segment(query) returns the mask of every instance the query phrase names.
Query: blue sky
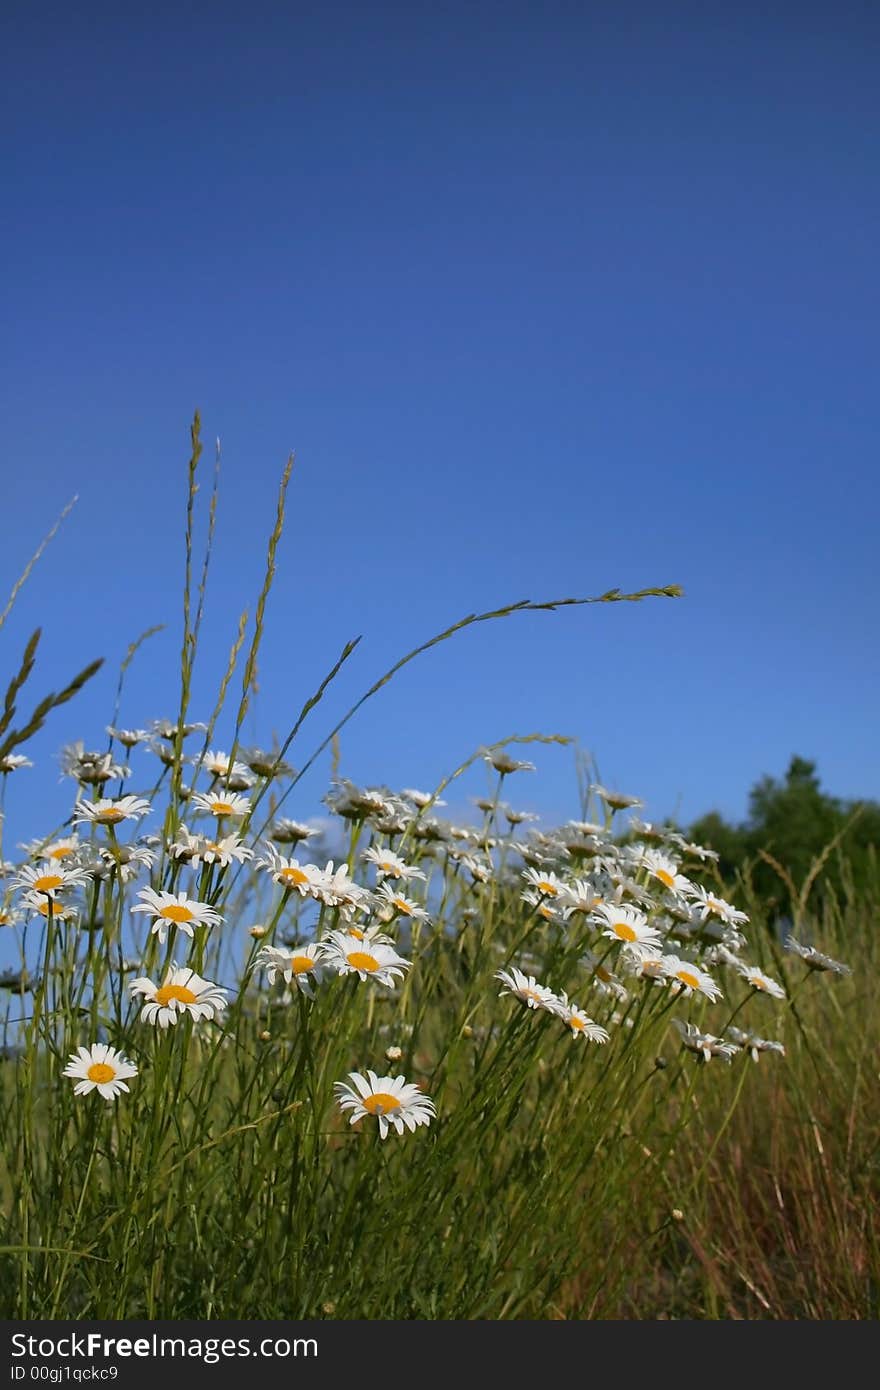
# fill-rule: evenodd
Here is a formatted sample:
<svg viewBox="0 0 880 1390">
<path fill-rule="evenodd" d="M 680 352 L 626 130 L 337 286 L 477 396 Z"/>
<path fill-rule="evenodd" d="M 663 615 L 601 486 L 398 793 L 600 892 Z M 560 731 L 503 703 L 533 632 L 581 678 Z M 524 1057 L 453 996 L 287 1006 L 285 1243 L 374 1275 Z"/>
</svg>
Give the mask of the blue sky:
<svg viewBox="0 0 880 1390">
<path fill-rule="evenodd" d="M 32 743 L 39 768 L 17 775 L 7 802 L 11 838 L 43 832 L 66 804 L 54 754 L 68 738 L 101 745 L 122 655 L 141 630 L 165 622 L 131 668 L 121 719 L 131 725 L 176 711 L 186 454 L 192 410 L 203 412 L 208 490 L 213 437 L 222 437 L 221 509 L 193 713 L 207 715 L 241 611 L 258 594 L 279 476 L 289 450 L 297 454 L 249 737 L 282 736 L 349 636 L 363 643 L 290 755 L 301 762 L 356 697 L 403 652 L 466 613 L 506 603 L 681 582 L 685 599 L 521 616 L 476 628 L 415 662 L 352 721 L 342 738 L 342 771 L 358 781 L 431 787 L 482 743 L 529 731 L 569 734 L 596 757 L 604 781 L 645 797 L 648 816 L 691 819 L 711 807 L 741 818 L 751 783 L 798 753 L 816 758 L 826 787 L 841 796 L 878 796 L 877 473 L 878 12 L 872 5 L 623 4 L 294 5 L 8 6 L 5 12 L 6 213 L 1 231 L 7 358 L 0 397 L 6 593 L 70 495 L 80 500 L 33 574 L 0 638 L 9 673 L 32 626 L 44 628 L 34 691 L 56 688 L 93 655 L 106 656 L 105 672 Z M 512 794 L 550 820 L 577 812 L 572 753 L 548 747 Z M 316 811 L 330 771 L 326 757 L 290 799 L 293 814 Z M 459 806 L 486 785 L 481 769 L 456 793 Z"/>
</svg>

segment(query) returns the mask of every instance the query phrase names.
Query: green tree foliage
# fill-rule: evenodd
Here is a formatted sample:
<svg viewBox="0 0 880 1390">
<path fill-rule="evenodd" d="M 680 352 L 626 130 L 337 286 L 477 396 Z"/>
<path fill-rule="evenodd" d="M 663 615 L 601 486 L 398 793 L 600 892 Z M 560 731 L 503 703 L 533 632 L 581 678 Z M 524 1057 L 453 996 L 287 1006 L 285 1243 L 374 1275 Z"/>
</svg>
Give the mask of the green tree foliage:
<svg viewBox="0 0 880 1390">
<path fill-rule="evenodd" d="M 787 910 L 789 893 L 777 870 L 761 854 L 770 854 L 788 873 L 799 890 L 820 858 L 825 857 L 814 893 L 866 893 L 877 886 L 880 839 L 880 803 L 870 800 L 848 801 L 830 795 L 822 789 L 815 762 L 794 755 L 782 781 L 765 774 L 750 791 L 748 818 L 740 824 L 730 824 L 715 810 L 701 817 L 690 828 L 691 838 L 719 852 L 719 869 L 724 880 L 735 878 L 738 873 L 748 873 L 755 890 L 771 909 Z"/>
</svg>

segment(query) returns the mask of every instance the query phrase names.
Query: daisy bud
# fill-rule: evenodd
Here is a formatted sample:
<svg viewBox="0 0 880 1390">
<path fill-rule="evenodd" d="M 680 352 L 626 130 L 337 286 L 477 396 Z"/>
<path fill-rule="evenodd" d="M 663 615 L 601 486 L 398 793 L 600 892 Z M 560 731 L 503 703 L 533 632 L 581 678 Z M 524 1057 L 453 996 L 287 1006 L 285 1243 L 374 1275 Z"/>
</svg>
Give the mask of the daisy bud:
<svg viewBox="0 0 880 1390">
<path fill-rule="evenodd" d="M 257 939 L 263 938 L 267 933 L 267 927 L 260 925 L 254 925 L 249 928 L 249 933 L 252 938 Z"/>
<path fill-rule="evenodd" d="M 402 1056 L 402 1049 L 398 1046 L 389 1046 L 385 1051 L 385 1056 L 387 1060 L 392 1061 L 400 1060 Z"/>
</svg>

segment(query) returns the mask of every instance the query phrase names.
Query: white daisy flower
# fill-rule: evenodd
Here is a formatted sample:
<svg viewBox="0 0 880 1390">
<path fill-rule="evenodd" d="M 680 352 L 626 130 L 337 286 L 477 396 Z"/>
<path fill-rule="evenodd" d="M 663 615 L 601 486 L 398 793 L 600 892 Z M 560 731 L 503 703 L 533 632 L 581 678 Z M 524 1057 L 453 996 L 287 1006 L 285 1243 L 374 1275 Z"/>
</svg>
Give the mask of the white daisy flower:
<svg viewBox="0 0 880 1390">
<path fill-rule="evenodd" d="M 377 1117 L 380 1137 L 385 1139 L 391 1125 L 402 1136 L 405 1126 L 411 1133 L 420 1125 L 428 1126 L 436 1114 L 434 1103 L 417 1085 L 405 1082 L 403 1077 L 378 1076 L 369 1069 L 365 1076 L 356 1072 L 348 1073 L 353 1087 L 343 1082 L 334 1082 L 334 1090 L 338 1104 L 343 1111 L 351 1111 L 351 1125 L 368 1115 Z"/>
<path fill-rule="evenodd" d="M 251 809 L 250 799 L 245 796 L 230 791 L 222 793 L 194 793 L 191 798 L 191 802 L 194 808 L 211 814 L 219 819 L 228 816 L 238 817 L 246 815 Z"/>
<path fill-rule="evenodd" d="M 738 910 L 725 900 L 719 896 L 710 892 L 700 885 L 691 885 L 689 892 L 695 910 L 703 921 L 713 914 L 721 919 L 726 925 L 735 926 L 749 922 L 748 915 Z"/>
<path fill-rule="evenodd" d="M 562 991 L 558 997 L 558 1015 L 570 1030 L 573 1038 L 582 1038 L 588 1041 L 604 1044 L 609 1041 L 609 1035 L 607 1031 L 593 1020 L 581 1009 L 569 1000 L 566 992 Z"/>
<path fill-rule="evenodd" d="M 620 810 L 643 805 L 643 800 L 635 796 L 627 795 L 615 790 L 610 790 L 599 784 L 593 784 L 590 788 L 591 792 L 602 799 L 612 810 Z"/>
<path fill-rule="evenodd" d="M 440 799 L 434 799 L 431 794 L 418 789 L 408 788 L 402 791 L 401 795 L 408 800 L 419 809 L 423 809 L 432 803 L 436 806 L 441 806 L 446 805 L 446 802 Z"/>
<path fill-rule="evenodd" d="M 515 772 L 528 770 L 532 771 L 536 770 L 536 765 L 532 762 L 514 759 L 503 750 L 497 750 L 487 749 L 483 754 L 483 760 L 502 775 L 509 775 Z"/>
<path fill-rule="evenodd" d="M 404 860 L 389 849 L 383 849 L 376 847 L 370 847 L 363 853 L 363 859 L 375 865 L 378 877 L 389 877 L 397 880 L 402 879 L 406 881 L 413 879 L 425 880 L 426 876 L 424 872 L 418 868 L 407 864 Z"/>
<path fill-rule="evenodd" d="M 212 1019 L 227 1007 L 227 997 L 224 989 L 204 979 L 189 968 L 180 968 L 173 962 L 162 985 L 158 988 L 148 977 L 140 977 L 129 983 L 131 994 L 144 996 L 146 1000 L 139 1016 L 143 1021 L 163 1029 L 175 1024 L 180 1014 L 187 1013 L 194 1019 Z"/>
<path fill-rule="evenodd" d="M 530 867 L 524 870 L 522 875 L 531 889 L 544 896 L 554 899 L 565 895 L 566 886 L 556 873 Z"/>
<path fill-rule="evenodd" d="M 536 890 L 526 889 L 521 895 L 521 900 L 527 903 L 540 916 L 546 921 L 562 925 L 566 922 L 573 912 L 572 907 L 558 899 L 547 898 Z"/>
<path fill-rule="evenodd" d="M 59 861 L 76 856 L 82 846 L 78 835 L 60 838 L 46 845 L 43 841 L 36 841 L 22 847 L 35 857 L 53 861 Z"/>
<path fill-rule="evenodd" d="M 694 887 L 687 878 L 679 873 L 679 863 L 672 857 L 657 850 L 649 848 L 642 852 L 639 862 L 646 870 L 670 892 L 683 894 L 691 892 Z"/>
<path fill-rule="evenodd" d="M 628 996 L 627 991 L 619 979 L 604 962 L 602 958 L 591 951 L 587 951 L 580 957 L 580 963 L 585 966 L 591 977 L 591 983 L 597 988 L 600 993 L 614 996 L 620 1000 L 626 1000 Z"/>
<path fill-rule="evenodd" d="M 327 963 L 340 975 L 356 973 L 361 980 L 371 979 L 394 989 L 394 976 L 402 977 L 405 971 L 410 968 L 411 962 L 399 956 L 391 946 L 373 940 L 369 942 L 359 940 L 352 934 L 340 931 L 331 931 L 323 944 Z"/>
<path fill-rule="evenodd" d="M 33 767 L 32 761 L 24 755 L 10 754 L 0 757 L 0 774 L 5 775 L 25 767 Z"/>
<path fill-rule="evenodd" d="M 72 820 L 74 824 L 88 824 L 115 825 L 127 819 L 140 819 L 151 811 L 150 803 L 146 800 L 132 795 L 128 795 L 118 799 L 103 798 L 93 802 L 86 799 L 78 799 Z"/>
<path fill-rule="evenodd" d="M 269 981 L 272 985 L 279 975 L 289 984 L 293 984 L 309 998 L 315 998 L 311 983 L 320 981 L 322 972 L 320 967 L 325 955 L 322 943 L 316 942 L 306 945 L 283 948 L 268 946 L 262 947 L 255 958 L 254 967 L 265 969 Z"/>
<path fill-rule="evenodd" d="M 576 879 L 565 884 L 563 895 L 565 905 L 569 907 L 572 913 L 582 913 L 587 914 L 592 912 L 602 903 L 602 896 L 589 879 Z"/>
<path fill-rule="evenodd" d="M 758 968 L 742 964 L 738 971 L 754 991 L 766 994 L 778 999 L 782 999 L 786 997 L 784 988 Z"/>
<path fill-rule="evenodd" d="M 693 1024 L 674 1019 L 671 1021 L 679 1032 L 684 1047 L 699 1054 L 701 1060 L 706 1063 L 714 1056 L 718 1056 L 729 1062 L 739 1049 L 734 1043 L 724 1042 L 722 1039 L 707 1033 L 703 1033 Z"/>
<path fill-rule="evenodd" d="M 53 920 L 57 922 L 72 921 L 77 917 L 77 911 L 74 907 L 66 905 L 55 899 L 51 895 L 27 892 L 23 894 L 20 900 L 20 907 L 25 913 L 38 914 L 48 918 L 50 909 Z"/>
<path fill-rule="evenodd" d="M 269 833 L 272 840 L 280 844 L 294 844 L 305 841 L 319 833 L 316 828 L 289 818 L 280 818 L 273 823 Z"/>
<path fill-rule="evenodd" d="M 249 768 L 243 763 L 236 760 L 231 762 L 229 756 L 224 752 L 209 749 L 201 760 L 203 768 L 214 777 L 233 780 L 241 780 L 248 786 L 252 785 L 253 781 Z"/>
<path fill-rule="evenodd" d="M 110 736 L 118 741 L 125 747 L 129 749 L 149 738 L 149 733 L 147 730 L 135 729 L 118 729 L 113 726 L 106 726 L 106 730 Z"/>
<path fill-rule="evenodd" d="M 654 953 L 661 945 L 661 936 L 657 929 L 649 925 L 646 916 L 636 908 L 612 903 L 603 903 L 595 909 L 594 915 L 604 922 L 606 928 L 602 934 L 607 938 L 623 942 L 637 954 L 645 950 Z"/>
<path fill-rule="evenodd" d="M 153 721 L 151 728 L 152 733 L 158 737 L 170 742 L 175 741 L 181 728 L 177 723 L 163 719 Z M 208 729 L 204 722 L 191 722 L 182 724 L 182 736 L 184 738 L 197 731 L 204 732 Z"/>
<path fill-rule="evenodd" d="M 67 1077 L 78 1079 L 73 1091 L 77 1095 L 83 1095 L 96 1089 L 105 1100 L 112 1100 L 122 1091 L 129 1092 L 127 1080 L 137 1075 L 137 1069 L 117 1050 L 105 1044 L 95 1043 L 88 1048 L 80 1046 L 75 1054 L 71 1054 L 69 1061 L 62 1074 Z"/>
<path fill-rule="evenodd" d="M 417 921 L 429 921 L 427 911 L 417 903 L 395 890 L 391 884 L 383 882 L 378 888 L 377 897 L 377 902 L 381 905 L 391 908 L 395 913 Z"/>
<path fill-rule="evenodd" d="M 353 881 L 349 876 L 347 865 L 341 864 L 335 870 L 333 860 L 327 863 L 316 886 L 316 895 L 320 901 L 329 906 L 338 908 L 343 917 L 350 920 L 356 912 L 366 910 L 371 901 L 371 895 L 368 890 Z"/>
<path fill-rule="evenodd" d="M 782 1056 L 786 1055 L 784 1046 L 781 1042 L 764 1039 L 750 1031 L 744 1031 L 732 1026 L 727 1031 L 730 1038 L 739 1048 L 750 1053 L 753 1061 L 757 1063 L 762 1052 L 775 1052 Z"/>
<path fill-rule="evenodd" d="M 66 868 L 60 863 L 51 861 L 34 867 L 28 865 L 22 866 L 12 882 L 12 886 L 24 889 L 35 894 L 42 894 L 54 898 L 58 892 L 88 882 L 90 878 L 89 872 L 81 868 Z"/>
<path fill-rule="evenodd" d="M 100 861 L 90 869 L 98 879 L 106 880 L 115 875 L 122 884 L 131 883 L 143 869 L 151 870 L 156 860 L 156 853 L 145 844 L 121 844 L 113 842 L 99 848 Z"/>
<path fill-rule="evenodd" d="M 224 867 L 229 865 L 233 860 L 239 863 L 243 863 L 252 858 L 253 851 L 247 847 L 238 835 L 233 833 L 216 839 L 191 833 L 185 823 L 180 825 L 178 839 L 170 845 L 170 852 L 174 857 L 184 860 L 196 869 L 201 864 L 217 864 Z"/>
<path fill-rule="evenodd" d="M 317 897 L 325 876 L 323 870 L 313 863 L 303 864 L 297 859 L 282 855 L 271 844 L 266 846 L 267 856 L 254 861 L 256 867 L 266 869 L 274 881 L 287 891 L 297 891 L 302 897 L 311 896 Z"/>
<path fill-rule="evenodd" d="M 138 895 L 143 901 L 131 909 L 132 913 L 149 913 L 153 918 L 150 929 L 158 937 L 160 944 L 164 944 L 169 926 L 174 926 L 193 938 L 194 927 L 199 925 L 212 926 L 220 924 L 223 919 L 210 905 L 188 898 L 185 893 L 158 892 L 149 887 L 139 891 Z"/>
<path fill-rule="evenodd" d="M 679 986 L 686 997 L 695 992 L 703 995 L 713 1002 L 724 997 L 721 989 L 708 973 L 693 963 L 672 955 L 664 955 L 662 959 L 662 967 L 668 979 Z"/>
<path fill-rule="evenodd" d="M 811 947 L 801 944 L 790 934 L 785 940 L 785 949 L 796 954 L 805 964 L 809 969 L 819 972 L 830 972 L 840 975 L 847 975 L 852 973 L 851 967 L 828 956 Z"/>
<path fill-rule="evenodd" d="M 516 967 L 511 967 L 510 971 L 502 970 L 495 973 L 495 978 L 502 982 L 504 989 L 500 992 L 499 997 L 505 992 L 509 992 L 531 1009 L 542 1009 L 555 1015 L 560 1016 L 560 1002 L 555 993 L 549 987 L 542 985 L 532 976 L 527 976 Z"/>
</svg>

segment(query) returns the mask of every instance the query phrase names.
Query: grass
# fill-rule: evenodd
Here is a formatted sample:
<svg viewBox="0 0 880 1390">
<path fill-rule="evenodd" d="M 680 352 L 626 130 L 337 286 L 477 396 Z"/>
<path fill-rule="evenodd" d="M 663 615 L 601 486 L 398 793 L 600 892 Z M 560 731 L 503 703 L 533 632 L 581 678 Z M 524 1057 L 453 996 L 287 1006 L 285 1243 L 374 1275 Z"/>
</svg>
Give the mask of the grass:
<svg viewBox="0 0 880 1390">
<path fill-rule="evenodd" d="M 192 552 L 200 445 L 197 417 L 188 476 L 180 701 L 174 726 L 114 734 L 106 754 L 68 748 L 64 762 L 74 784 L 70 821 L 50 831 L 7 876 L 3 909 L 18 962 L 6 982 L 0 1069 L 0 1315 L 18 1318 L 856 1318 L 877 1316 L 877 1040 L 875 909 L 851 897 L 810 916 L 823 865 L 798 898 L 797 934 L 858 967 L 850 974 L 812 970 L 779 940 L 747 883 L 720 885 L 710 858 L 671 827 L 642 827 L 588 778 L 572 824 L 536 831 L 507 802 L 527 773 L 517 755 L 540 756 L 541 735 L 514 737 L 475 752 L 429 796 L 354 787 L 338 776 L 327 797 L 339 834 L 323 851 L 280 815 L 291 789 L 349 719 L 409 661 L 470 625 L 537 609 L 677 595 L 675 587 L 540 603 L 523 601 L 459 620 L 405 656 L 371 686 L 293 772 L 286 756 L 355 646 L 349 641 L 277 750 L 242 749 L 240 736 L 257 665 L 292 464 L 284 472 L 252 629 L 244 616 L 208 724 L 192 725 L 189 704 L 215 519 L 217 468 L 209 508 L 209 545 L 199 569 Z M 474 826 L 452 826 L 437 816 L 441 792 L 480 763 L 495 779 Z M 104 1084 L 125 1058 L 135 1070 L 119 1095 L 76 1094 L 69 1059 L 97 1043 L 117 1051 L 84 1061 L 80 1077 Z M 337 1086 L 370 1070 L 380 1096 L 350 1125 Z M 425 1103 L 413 1132 L 403 1127 L 389 1077 L 405 1078 Z M 124 764 L 132 739 L 155 750 L 154 777 L 135 788 Z M 4 729 L 33 662 L 33 643 L 9 689 Z M 115 693 L 115 728 L 132 659 L 145 634 L 130 646 Z M 192 1016 L 203 981 L 216 988 L 206 1018 Z M 224 723 L 226 696 L 242 663 L 237 712 Z M 198 810 L 197 794 L 221 798 L 236 810 Z M 76 692 L 77 683 L 39 707 L 41 720 Z M 737 925 L 728 900 L 747 910 L 749 925 Z M 106 796 L 110 815 L 87 807 Z M 4 783 L 26 774 L 9 763 Z"/>
</svg>

